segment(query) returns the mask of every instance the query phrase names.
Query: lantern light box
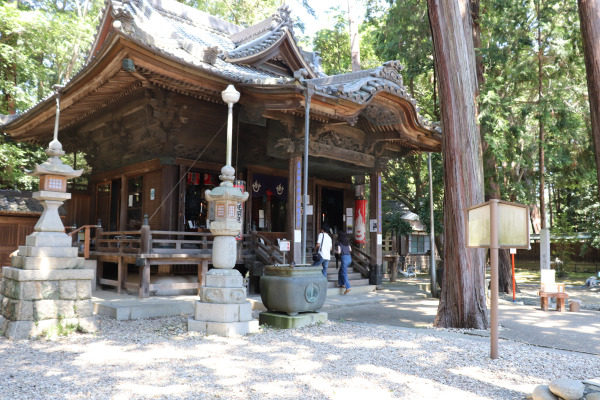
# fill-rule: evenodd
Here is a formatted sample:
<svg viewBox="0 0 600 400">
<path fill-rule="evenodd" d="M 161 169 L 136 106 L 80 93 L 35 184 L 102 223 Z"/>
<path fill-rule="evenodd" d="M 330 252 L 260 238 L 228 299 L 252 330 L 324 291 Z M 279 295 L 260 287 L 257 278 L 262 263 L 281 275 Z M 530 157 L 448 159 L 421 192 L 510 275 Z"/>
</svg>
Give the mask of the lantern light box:
<svg viewBox="0 0 600 400">
<path fill-rule="evenodd" d="M 498 248 L 530 249 L 529 224 L 529 208 L 524 205 L 496 200 L 491 200 L 467 209 L 467 247 L 476 248 L 488 248 L 493 246 L 491 233 L 493 228 L 497 229 Z M 493 202 L 497 203 L 497 214 L 496 221 L 493 220 L 492 207 Z"/>
<path fill-rule="evenodd" d="M 57 192 L 66 192 L 67 188 L 67 177 L 59 175 L 41 175 L 40 178 L 40 185 L 39 183 L 40 190 L 52 191 Z"/>
</svg>

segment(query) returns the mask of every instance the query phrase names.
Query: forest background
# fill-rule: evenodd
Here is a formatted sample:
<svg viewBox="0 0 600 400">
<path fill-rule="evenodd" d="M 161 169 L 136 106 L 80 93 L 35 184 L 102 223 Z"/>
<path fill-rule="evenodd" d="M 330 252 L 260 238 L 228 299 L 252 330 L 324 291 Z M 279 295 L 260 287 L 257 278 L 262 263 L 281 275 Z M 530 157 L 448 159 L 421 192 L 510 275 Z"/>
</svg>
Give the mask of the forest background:
<svg viewBox="0 0 600 400">
<path fill-rule="evenodd" d="M 540 213 L 540 180 L 546 207 L 544 218 L 553 234 L 568 235 L 578 232 L 590 233 L 586 246 L 600 247 L 599 203 L 585 68 L 577 4 L 555 0 L 480 0 L 474 26 L 480 30 L 480 43 L 475 45 L 479 69 L 478 119 L 483 150 L 486 198 L 497 198 L 529 205 L 532 211 L 532 229 L 537 233 L 542 225 Z M 103 0 L 0 0 L 0 115 L 22 112 L 52 93 L 52 86 L 69 80 L 85 63 L 104 4 Z M 399 60 L 404 67 L 402 74 L 409 93 L 417 100 L 422 115 L 431 121 L 441 121 L 427 4 L 426 0 L 355 0 L 366 10 L 359 27 L 361 68 L 377 67 L 387 60 Z M 429 207 L 427 154 L 415 154 L 392 162 L 385 174 L 384 194 L 386 199 L 400 201 L 419 216 L 429 227 Z M 321 52 L 323 70 L 329 75 L 352 71 L 348 12 L 346 8 L 338 7 L 329 11 L 334 22 L 311 37 L 303 36 L 303 24 L 299 20 L 294 31 L 303 46 Z M 46 157 L 42 149 L 23 143 L 14 143 L 4 134 L 0 139 L 0 189 L 35 190 L 37 183 L 22 172 Z M 282 0 L 183 0 L 187 4 L 240 25 L 249 26 L 269 16 L 282 4 Z M 441 248 L 443 197 L 442 154 L 432 154 L 436 239 Z M 385 231 L 407 234 L 411 228 L 396 214 L 386 221 Z M 64 160 L 78 168 L 86 168 L 85 154 L 68 154 Z M 297 0 L 311 13 L 310 0 Z"/>
</svg>

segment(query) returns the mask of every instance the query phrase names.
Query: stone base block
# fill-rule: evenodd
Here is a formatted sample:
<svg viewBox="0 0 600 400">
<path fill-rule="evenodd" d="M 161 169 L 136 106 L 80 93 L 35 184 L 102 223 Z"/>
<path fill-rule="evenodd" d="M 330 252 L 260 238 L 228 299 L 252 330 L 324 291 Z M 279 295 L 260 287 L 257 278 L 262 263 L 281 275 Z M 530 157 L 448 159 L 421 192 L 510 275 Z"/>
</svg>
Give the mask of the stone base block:
<svg viewBox="0 0 600 400">
<path fill-rule="evenodd" d="M 89 269 L 50 270 L 25 270 L 17 268 L 7 267 L 3 267 L 3 278 L 19 281 L 51 281 L 74 280 L 91 280 L 94 276 L 94 271 Z"/>
<path fill-rule="evenodd" d="M 248 321 L 252 319 L 252 305 L 249 301 L 243 304 L 225 304 L 203 303 L 197 300 L 194 304 L 194 319 L 201 321 L 228 322 Z"/>
<path fill-rule="evenodd" d="M 259 324 L 257 320 L 234 322 L 222 322 L 200 321 L 190 318 L 188 320 L 188 331 L 195 331 L 204 332 L 208 334 L 214 334 L 227 337 L 245 335 L 249 333 L 256 333 L 259 329 Z"/>
<path fill-rule="evenodd" d="M 33 232 L 32 234 L 26 237 L 26 245 L 34 247 L 72 247 L 72 238 L 63 232 Z"/>
<path fill-rule="evenodd" d="M 243 278 L 237 270 L 233 270 L 238 274 L 236 275 L 224 275 L 206 274 L 206 286 L 210 287 L 229 288 L 239 288 L 243 286 Z M 229 271 L 228 269 L 223 271 Z"/>
<path fill-rule="evenodd" d="M 96 276 L 97 272 L 97 260 L 86 259 L 84 265 L 84 269 L 92 270 L 93 271 L 93 275 L 91 283 L 91 290 L 96 292 L 97 288 L 97 280 Z"/>
<path fill-rule="evenodd" d="M 199 296 L 201 302 L 208 303 L 233 304 L 241 304 L 246 302 L 246 292 L 244 287 L 230 288 L 217 287 L 201 286 Z"/>
<path fill-rule="evenodd" d="M 85 259 L 81 257 L 26 257 L 18 255 L 11 258 L 12 267 L 27 270 L 47 270 L 70 269 L 84 269 Z"/>
<path fill-rule="evenodd" d="M 259 324 L 273 327 L 279 329 L 290 329 L 313 325 L 326 322 L 328 319 L 328 314 L 324 312 L 313 312 L 301 313 L 292 317 L 284 313 L 270 312 L 263 312 L 259 314 Z"/>
<path fill-rule="evenodd" d="M 11 321 L 38 321 L 56 319 L 60 317 L 67 318 L 83 318 L 93 316 L 93 311 L 91 299 L 83 300 L 39 300 L 35 301 L 17 300 L 4 297 L 2 301 L 0 310 L 2 316 Z"/>
<path fill-rule="evenodd" d="M 78 249 L 75 247 L 41 247 L 23 246 L 19 246 L 19 251 L 17 255 L 27 257 L 67 257 L 74 258 L 78 257 Z"/>
<path fill-rule="evenodd" d="M 81 318 L 64 319 L 60 320 L 56 319 L 46 320 L 37 322 L 29 321 L 11 321 L 5 320 L 2 326 L 3 333 L 7 338 L 16 340 L 25 339 L 33 339 L 39 336 L 43 333 L 61 324 L 64 326 L 68 324 L 79 324 L 84 331 L 89 332 L 93 332 L 97 331 L 97 326 L 95 318 L 91 317 Z"/>
</svg>

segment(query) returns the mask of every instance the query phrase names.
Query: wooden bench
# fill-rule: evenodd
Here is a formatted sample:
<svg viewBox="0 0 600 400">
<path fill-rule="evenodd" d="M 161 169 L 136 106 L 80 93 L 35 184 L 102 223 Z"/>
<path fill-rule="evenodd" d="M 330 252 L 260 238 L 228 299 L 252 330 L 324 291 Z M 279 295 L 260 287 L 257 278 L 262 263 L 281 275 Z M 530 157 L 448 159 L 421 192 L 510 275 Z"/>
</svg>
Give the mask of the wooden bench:
<svg viewBox="0 0 600 400">
<path fill-rule="evenodd" d="M 558 283 L 560 284 L 541 284 L 541 290 L 537 293 L 540 297 L 541 303 L 541 308 L 544 312 L 548 310 L 548 304 L 549 298 L 556 298 L 556 304 L 557 302 L 556 311 L 566 311 L 565 301 L 569 296 L 564 290 L 564 284 Z"/>
<path fill-rule="evenodd" d="M 556 298 L 557 305 L 556 308 L 557 311 L 565 311 L 566 307 L 565 304 L 565 300 L 569 297 L 567 293 L 561 292 L 540 292 L 539 293 L 541 301 L 541 308 L 544 312 L 548 310 L 548 299 L 552 297 Z"/>
</svg>

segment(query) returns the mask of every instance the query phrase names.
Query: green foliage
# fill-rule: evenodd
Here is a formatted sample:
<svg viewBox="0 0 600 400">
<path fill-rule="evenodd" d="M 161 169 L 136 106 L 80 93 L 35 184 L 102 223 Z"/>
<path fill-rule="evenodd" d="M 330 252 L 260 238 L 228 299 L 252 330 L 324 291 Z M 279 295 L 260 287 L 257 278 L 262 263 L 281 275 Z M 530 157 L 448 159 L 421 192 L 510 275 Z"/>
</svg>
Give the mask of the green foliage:
<svg viewBox="0 0 600 400">
<path fill-rule="evenodd" d="M 573 252 L 573 245 L 577 242 L 575 232 L 572 226 L 567 220 L 566 215 L 561 215 L 553 226 L 552 234 L 553 238 L 552 240 L 555 245 L 551 256 L 555 259 L 556 276 L 560 278 L 567 276 L 567 270 L 572 260 Z"/>
<path fill-rule="evenodd" d="M 9 140 L 8 136 L 2 136 L 0 139 L 0 163 L 4 166 L 0 171 L 0 188 L 4 189 L 21 190 L 37 190 L 39 179 L 25 175 L 25 169 L 32 170 L 36 164 L 44 161 L 48 158 L 40 147 L 21 142 L 17 143 Z"/>
<path fill-rule="evenodd" d="M 271 16 L 277 9 L 282 4 L 282 0 L 177 0 L 182 3 L 206 12 L 238 25 L 249 27 Z"/>
<path fill-rule="evenodd" d="M 74 323 L 70 322 L 66 323 L 64 321 L 64 316 L 59 315 L 57 324 L 48 329 L 43 331 L 40 336 L 45 339 L 50 340 L 54 339 L 58 337 L 66 337 L 72 335 L 76 333 L 86 333 L 85 329 L 78 323 Z"/>
<path fill-rule="evenodd" d="M 333 7 L 327 12 L 333 16 L 335 22 L 332 29 L 322 29 L 318 31 L 312 43 L 314 51 L 319 51 L 322 59 L 321 67 L 326 74 L 331 75 L 341 74 L 351 72 L 352 66 L 350 44 L 349 24 L 347 16 L 347 12 L 343 11 L 338 7 Z M 360 53 L 361 69 L 367 69 L 374 68 L 382 65 L 383 61 L 379 56 L 375 48 L 375 43 L 376 31 L 375 27 L 367 24 L 363 24 L 359 29 L 360 43 Z"/>
<path fill-rule="evenodd" d="M 22 112 L 52 92 L 52 85 L 69 80 L 83 64 L 85 55 L 91 46 L 103 3 L 103 0 L 67 0 L 60 2 L 46 1 L 37 2 L 0 2 L 0 113 Z"/>
<path fill-rule="evenodd" d="M 497 170 L 486 169 L 486 181 L 496 173 L 502 198 L 527 204 L 539 204 L 539 168 L 538 161 L 540 120 L 543 124 L 545 135 L 544 145 L 546 162 L 545 179 L 556 194 L 550 205 L 555 217 L 568 209 L 575 210 L 569 203 L 579 196 L 575 194 L 595 181 L 595 166 L 589 138 L 587 91 L 576 4 L 549 0 L 532 1 L 526 0 L 482 0 L 481 31 L 482 43 L 481 54 L 485 70 L 485 82 L 480 91 L 480 110 L 479 121 L 487 146 L 486 157 L 494 156 L 497 161 Z M 541 81 L 538 68 L 539 54 L 538 39 L 541 44 Z M 573 222 L 576 217 L 574 213 L 567 220 Z M 539 12 L 535 7 L 539 3 Z"/>
<path fill-rule="evenodd" d="M 389 202 L 383 203 L 383 232 L 391 234 L 397 236 L 402 236 L 411 234 L 413 230 L 411 225 L 406 221 L 402 219 L 402 213 L 394 209 Z"/>
<path fill-rule="evenodd" d="M 384 199 L 399 201 L 405 205 L 411 211 L 417 214 L 429 233 L 430 227 L 429 176 L 427 154 L 416 154 L 397 160 L 390 161 L 390 166 L 383 174 L 383 195 Z M 436 235 L 440 235 L 443 230 L 443 185 L 442 158 L 440 154 L 432 154 L 434 213 L 434 227 Z M 399 222 L 401 217 L 398 213 L 388 218 L 388 223 L 384 222 L 384 231 L 390 230 L 402 235 L 411 232 Z"/>
</svg>

